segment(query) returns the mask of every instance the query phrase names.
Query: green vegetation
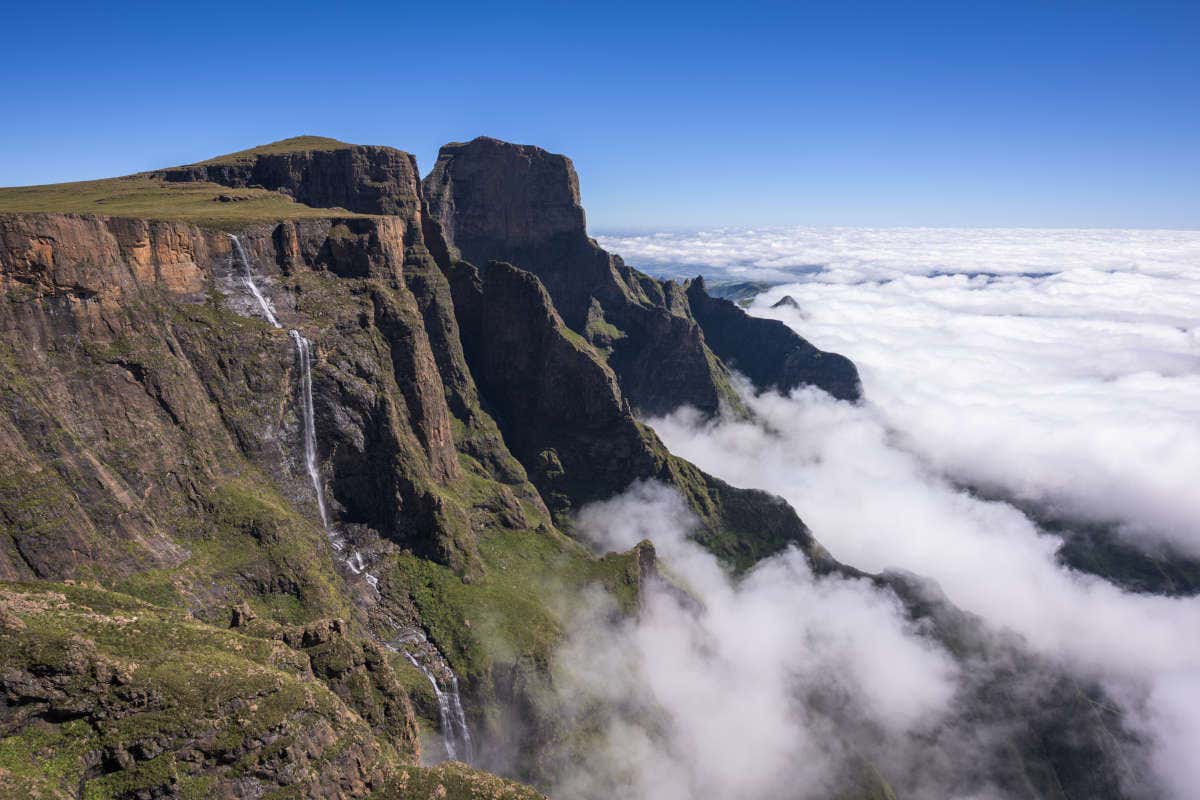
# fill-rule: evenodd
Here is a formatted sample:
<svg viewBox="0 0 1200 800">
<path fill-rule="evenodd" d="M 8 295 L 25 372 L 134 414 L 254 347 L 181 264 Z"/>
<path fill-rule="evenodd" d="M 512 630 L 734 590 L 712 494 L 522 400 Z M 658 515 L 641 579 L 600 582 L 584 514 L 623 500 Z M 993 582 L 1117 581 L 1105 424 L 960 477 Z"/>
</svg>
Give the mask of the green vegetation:
<svg viewBox="0 0 1200 800">
<path fill-rule="evenodd" d="M 407 597 L 414 604 L 425 627 L 458 675 L 473 681 L 486 680 L 495 658 L 532 658 L 535 663 L 545 665 L 563 633 L 563 616 L 569 598 L 578 597 L 583 588 L 594 583 L 612 592 L 620 608 L 630 614 L 636 607 L 639 583 L 636 553 L 613 554 L 597 559 L 577 543 L 548 528 L 521 531 L 497 530 L 482 533 L 479 546 L 486 573 L 468 584 L 447 567 L 405 553 L 380 568 L 383 590 L 388 595 Z"/>
<path fill-rule="evenodd" d="M 0 745 L 0 797 L 78 796 L 97 799 L 128 796 L 140 790 L 158 796 L 167 790 L 175 796 L 248 774 L 279 784 L 315 781 L 322 772 L 339 776 L 362 758 L 364 769 L 390 772 L 398 760 L 391 746 L 381 746 L 368 726 L 309 671 L 309 657 L 278 642 L 211 627 L 182 614 L 92 587 L 57 583 L 0 583 L 0 666 L 21 712 L 9 717 Z M 299 756 L 305 761 L 293 774 L 291 764 Z"/>
<path fill-rule="evenodd" d="M 196 163 L 200 166 L 252 163 L 258 156 L 338 150 L 354 147 L 355 145 L 330 138 L 306 135 L 288 138 L 241 151 L 215 157 Z"/>
<path fill-rule="evenodd" d="M 117 178 L 37 186 L 0 188 L 0 213 L 71 213 L 185 222 L 220 230 L 237 231 L 250 225 L 292 219 L 366 216 L 339 209 L 315 208 L 294 201 L 285 194 L 264 189 L 234 188 L 206 182 L 171 182 L 144 174 Z"/>
<path fill-rule="evenodd" d="M 471 768 L 459 762 L 451 762 L 428 768 L 403 767 L 384 788 L 372 794 L 370 800 L 544 800 L 544 796 L 530 788 Z"/>
<path fill-rule="evenodd" d="M 249 476 L 215 485 L 204 499 L 206 515 L 178 520 L 178 531 L 193 553 L 178 571 L 192 583 L 207 578 L 228 586 L 241 586 L 250 605 L 263 616 L 286 624 L 302 624 L 321 617 L 351 615 L 350 607 L 338 583 L 322 532 L 292 509 L 264 476 Z"/>
</svg>

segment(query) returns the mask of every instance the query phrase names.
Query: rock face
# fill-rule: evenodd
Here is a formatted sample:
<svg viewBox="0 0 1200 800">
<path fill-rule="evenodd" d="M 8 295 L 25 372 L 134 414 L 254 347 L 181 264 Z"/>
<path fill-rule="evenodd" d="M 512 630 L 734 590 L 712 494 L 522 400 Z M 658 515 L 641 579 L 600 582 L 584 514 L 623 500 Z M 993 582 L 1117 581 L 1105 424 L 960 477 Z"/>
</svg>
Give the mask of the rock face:
<svg viewBox="0 0 1200 800">
<path fill-rule="evenodd" d="M 7 292 L 25 290 L 31 295 L 70 297 L 80 301 L 119 302 L 127 293 L 135 293 L 142 287 L 159 287 L 176 293 L 195 293 L 203 290 L 206 278 L 202 265 L 229 247 L 220 237 L 180 223 L 42 214 L 0 216 L 0 288 Z"/>
<path fill-rule="evenodd" d="M 633 407 L 647 414 L 662 414 L 686 403 L 713 414 L 724 404 L 738 405 L 724 367 L 705 346 L 703 334 L 689 314 L 685 299 L 676 284 L 659 282 L 626 266 L 619 257 L 609 254 L 587 236 L 576 173 L 569 159 L 537 148 L 481 138 L 468 143 L 445 145 L 423 187 L 431 218 L 440 225 L 452 257 L 462 258 L 486 271 L 491 260 L 508 262 L 532 273 L 542 281 L 566 325 L 600 350 L 616 373 Z"/>
<path fill-rule="evenodd" d="M 167 169 L 151 174 L 172 182 L 206 181 L 236 188 L 259 187 L 281 192 L 306 205 L 325 208 L 343 208 L 349 211 L 371 214 L 384 214 L 413 218 L 420 206 L 414 189 L 418 176 L 415 158 L 410 154 L 390 147 L 351 145 L 305 149 L 306 136 L 296 140 L 285 140 L 261 149 L 204 163 Z M 333 140 L 318 140 L 323 144 Z"/>
<path fill-rule="evenodd" d="M 535 274 L 544 284 L 566 325 L 603 353 L 635 410 L 654 416 L 688 404 L 712 415 L 724 404 L 738 408 L 723 361 L 733 359 L 758 388 L 788 389 L 809 382 L 846 400 L 858 397 L 857 375 L 848 359 L 817 350 L 784 326 L 753 319 L 732 304 L 707 297 L 701 283 L 693 282 L 688 293 L 672 281 L 660 282 L 625 265 L 619 257 L 605 252 L 587 235 L 577 176 L 570 159 L 537 148 L 481 138 L 445 146 L 423 187 L 430 214 L 444 233 L 450 255 L 478 265 L 485 273 L 491 260 L 508 262 Z M 778 355 L 786 363 L 768 366 Z"/>
<path fill-rule="evenodd" d="M 10 525 L 0 575 L 72 578 L 78 569 L 133 572 L 147 565 L 178 563 L 193 549 L 172 519 L 187 507 L 206 517 L 220 509 L 212 487 L 240 480 L 245 460 L 280 479 L 280 490 L 295 497 L 312 496 L 301 475 L 281 471 L 298 444 L 294 348 L 285 331 L 277 331 L 206 297 L 205 287 L 240 288 L 242 267 L 232 265 L 229 238 L 185 226 L 44 215 L 0 219 L 6 247 L 0 258 L 10 301 L 0 306 L 0 334 L 6 347 L 5 414 L 0 421 L 0 450 L 8 455 L 0 483 L 14 499 L 0 511 Z M 286 324 L 310 334 L 320 354 L 313 370 L 319 440 L 332 496 L 347 523 L 367 525 L 386 538 L 467 572 L 475 567 L 467 511 L 445 488 L 461 478 L 446 390 L 425 319 L 453 313 L 444 279 L 418 245 L 406 246 L 404 221 L 384 218 L 293 222 L 242 234 L 263 281 L 289 280 L 276 308 Z M 30 504 L 35 496 L 60 510 L 52 519 L 42 519 Z M 469 375 L 457 351 L 458 393 L 470 392 Z M 455 362 L 443 328 L 434 328 L 443 360 Z M 156 445 L 137 460 L 125 455 L 135 443 Z M 407 276 L 422 294 L 423 303 L 410 291 Z M 510 470 L 509 479 L 521 484 L 520 470 Z"/>
<path fill-rule="evenodd" d="M 816 386 L 839 400 L 858 400 L 861 396 L 861 385 L 856 367 L 850 360 L 838 354 L 821 351 L 779 321 L 752 317 L 730 300 L 710 297 L 706 292 L 703 277 L 698 277 L 687 285 L 687 295 L 692 312 L 703 329 L 708 344 L 726 364 L 744 374 L 760 389 L 771 389 L 784 393 L 804 385 Z"/>
<path fill-rule="evenodd" d="M 836 567 L 787 503 L 764 493 L 734 488 L 669 453 L 652 430 L 636 420 L 615 375 L 598 351 L 560 319 L 548 293 L 535 275 L 503 262 L 491 262 L 481 277 L 475 267 L 460 261 L 455 268 L 455 294 L 469 363 L 474 367 L 481 393 L 493 410 L 507 443 L 562 524 L 570 525 L 569 514 L 586 503 L 615 496 L 636 480 L 657 480 L 675 487 L 696 513 L 703 527 L 697 538 L 713 551 L 737 566 L 745 566 L 793 544 L 806 551 L 819 571 Z"/>
</svg>

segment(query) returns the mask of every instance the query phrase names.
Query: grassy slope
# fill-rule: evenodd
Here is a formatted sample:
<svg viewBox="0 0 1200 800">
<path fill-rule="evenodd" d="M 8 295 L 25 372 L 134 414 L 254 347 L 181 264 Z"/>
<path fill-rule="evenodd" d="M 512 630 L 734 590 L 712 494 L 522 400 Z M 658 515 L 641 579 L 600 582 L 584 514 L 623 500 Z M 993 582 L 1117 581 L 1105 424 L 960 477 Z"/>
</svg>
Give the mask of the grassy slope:
<svg viewBox="0 0 1200 800">
<path fill-rule="evenodd" d="M 48 694 L 44 713 L 0 732 L 0 799 L 82 797 L 95 800 L 168 790 L 176 797 L 206 797 L 228 777 L 258 774 L 264 763 L 282 767 L 290 760 L 287 749 L 294 738 L 302 741 L 311 725 L 328 725 L 337 738 L 317 762 L 308 762 L 308 770 L 319 770 L 351 746 L 376 761 L 367 767 L 377 776 L 392 775 L 372 796 L 372 800 L 535 800 L 542 796 L 531 789 L 454 762 L 424 769 L 403 763 L 403 756 L 373 737 L 369 727 L 309 671 L 307 655 L 277 641 L 205 625 L 181 613 L 149 605 L 124 595 L 84 586 L 50 582 L 0 583 L 0 665 L 10 677 L 28 671 L 41 676 L 55 676 L 65 695 Z M 137 763 L 120 770 L 94 769 L 96 754 L 133 751 Z M 191 758 L 198 746 L 210 757 L 201 763 Z M 161 752 L 148 758 L 147 745 Z M 278 795 L 293 796 L 286 787 Z"/>
<path fill-rule="evenodd" d="M 88 214 L 186 222 L 222 230 L 238 230 L 250 224 L 276 222 L 283 219 L 324 218 L 331 216 L 364 216 L 339 209 L 314 208 L 294 201 L 282 193 L 260 189 L 235 189 L 209 182 L 166 182 L 150 172 L 125 177 L 25 187 L 0 187 L 0 212 L 26 213 L 31 212 Z M 331 139 L 305 135 L 198 162 L 202 165 L 249 163 L 258 155 L 335 150 L 353 146 Z M 221 202 L 221 196 L 238 200 Z"/>
<path fill-rule="evenodd" d="M 239 230 L 251 224 L 276 222 L 284 219 L 364 216 L 339 209 L 314 208 L 294 201 L 281 193 L 260 189 L 232 189 L 218 184 L 203 182 L 172 183 L 144 175 L 41 186 L 0 188 L 0 212 L 26 213 L 31 212 L 89 214 L 186 222 L 219 230 Z M 241 198 L 234 202 L 220 202 L 220 196 Z"/>
<path fill-rule="evenodd" d="M 399 770 L 398 775 L 383 788 L 372 795 L 370 800 L 466 800 L 473 797 L 482 800 L 539 800 L 545 797 L 532 789 L 471 768 L 459 762 L 450 762 L 433 767 L 423 768 L 405 767 Z"/>
<path fill-rule="evenodd" d="M 331 151 L 355 147 L 356 145 L 325 137 L 313 136 L 297 136 L 240 151 L 211 158 L 197 163 L 203 165 L 235 164 L 252 162 L 257 157 L 263 155 L 273 155 L 306 152 Z"/>
</svg>

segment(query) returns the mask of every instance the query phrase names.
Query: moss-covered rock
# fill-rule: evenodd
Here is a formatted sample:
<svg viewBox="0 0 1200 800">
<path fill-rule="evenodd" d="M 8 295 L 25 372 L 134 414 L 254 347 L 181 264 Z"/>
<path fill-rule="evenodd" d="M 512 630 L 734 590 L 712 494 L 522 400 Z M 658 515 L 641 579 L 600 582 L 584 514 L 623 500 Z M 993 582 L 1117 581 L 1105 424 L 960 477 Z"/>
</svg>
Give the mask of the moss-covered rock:
<svg viewBox="0 0 1200 800">
<path fill-rule="evenodd" d="M 382 737 L 312 670 L 310 656 L 277 640 L 252 637 L 212 627 L 180 614 L 93 587 L 44 583 L 0 584 L 0 689 L 6 711 L 0 723 L 0 795 L 7 797 L 82 797 L 189 796 L 202 788 L 210 794 L 309 797 L 362 797 L 416 754 L 398 737 Z M 315 662 L 328 672 L 328 659 L 318 650 Z"/>
</svg>

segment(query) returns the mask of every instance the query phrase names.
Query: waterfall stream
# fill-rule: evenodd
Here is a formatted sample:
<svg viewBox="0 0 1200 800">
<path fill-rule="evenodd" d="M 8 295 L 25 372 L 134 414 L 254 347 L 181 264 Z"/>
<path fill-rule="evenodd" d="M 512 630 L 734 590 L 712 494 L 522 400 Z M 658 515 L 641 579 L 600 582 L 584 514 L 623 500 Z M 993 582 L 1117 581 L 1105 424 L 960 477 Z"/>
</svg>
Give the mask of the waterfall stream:
<svg viewBox="0 0 1200 800">
<path fill-rule="evenodd" d="M 301 402 L 304 419 L 303 432 L 306 469 L 313 485 L 322 522 L 324 528 L 328 533 L 330 528 L 321 480 L 318 469 L 316 451 L 314 406 L 312 390 L 311 361 L 311 346 L 309 341 L 296 330 L 288 331 L 295 344 L 301 372 Z"/>
<path fill-rule="evenodd" d="M 378 579 L 366 570 L 365 559 L 356 549 L 345 555 L 346 542 L 331 528 L 317 460 L 314 405 L 312 385 L 312 343 L 296 329 L 289 329 L 289 334 L 294 344 L 300 371 L 300 391 L 305 467 L 314 491 L 323 527 L 335 551 L 343 557 L 343 562 L 354 574 L 363 576 L 373 588 L 377 589 Z M 270 302 L 262 292 L 255 281 L 251 262 L 238 237 L 230 234 L 236 258 L 242 269 L 242 280 L 257 303 L 264 317 L 277 329 L 282 329 Z"/>
<path fill-rule="evenodd" d="M 457 677 L 441 655 L 420 631 L 410 631 L 396 641 L 418 645 L 412 649 L 385 642 L 386 646 L 395 652 L 402 652 L 408 661 L 423 673 L 432 686 L 438 706 L 439 723 L 447 756 L 450 760 L 472 761 L 474 757 L 473 745 L 460 697 Z M 317 458 L 314 405 L 312 383 L 312 344 L 297 329 L 289 329 L 300 368 L 300 388 L 305 466 L 314 490 L 323 528 L 334 550 L 353 574 L 362 576 L 377 593 L 379 579 L 368 570 L 368 564 L 361 552 L 353 548 L 347 553 L 347 543 L 332 527 L 329 520 Z M 266 319 L 277 329 L 282 329 L 272 305 L 259 288 L 254 277 L 251 262 L 237 236 L 229 234 L 236 258 L 242 268 L 242 279 Z M 445 675 L 444 688 L 427 662 Z M 422 655 L 419 660 L 414 651 Z"/>
<path fill-rule="evenodd" d="M 474 746 L 461 701 L 457 676 L 421 630 L 414 628 L 403 629 L 392 620 L 400 632 L 398 637 L 384 644 L 389 650 L 402 653 L 408 661 L 422 673 L 431 685 L 438 707 L 439 725 L 447 758 L 471 763 L 474 759 Z M 444 674 L 444 680 L 439 680 L 437 672 Z"/>
<path fill-rule="evenodd" d="M 272 306 L 259 289 L 254 279 L 250 261 L 244 250 L 239 238 L 235 235 L 229 234 L 235 253 L 243 268 L 243 281 L 256 301 L 267 320 L 276 328 L 283 328 L 274 313 Z"/>
</svg>

